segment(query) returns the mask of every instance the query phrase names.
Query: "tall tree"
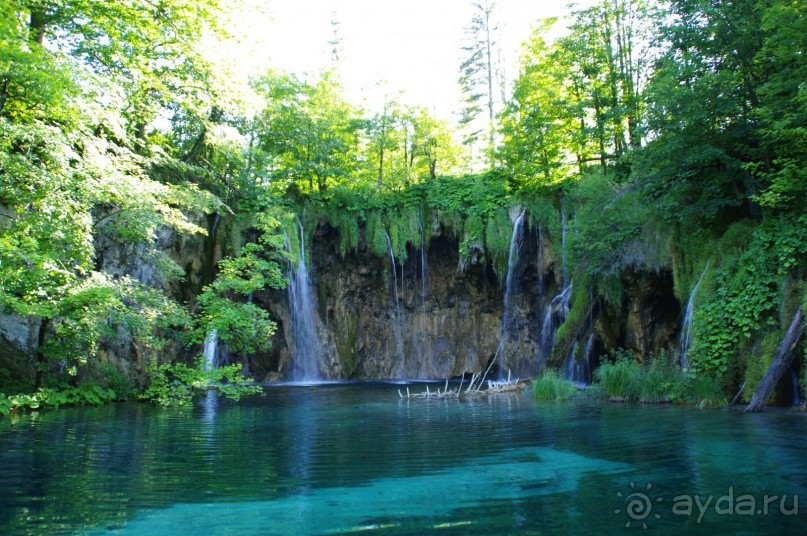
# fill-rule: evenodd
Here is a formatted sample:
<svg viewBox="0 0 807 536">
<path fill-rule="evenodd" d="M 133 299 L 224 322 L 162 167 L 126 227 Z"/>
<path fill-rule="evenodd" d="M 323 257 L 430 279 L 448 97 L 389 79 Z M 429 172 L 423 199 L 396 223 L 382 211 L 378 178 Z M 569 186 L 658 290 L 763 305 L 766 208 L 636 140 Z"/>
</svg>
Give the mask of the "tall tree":
<svg viewBox="0 0 807 536">
<path fill-rule="evenodd" d="M 495 119 L 499 103 L 496 97 L 496 90 L 500 85 L 497 79 L 496 58 L 498 57 L 497 26 L 495 20 L 495 1 L 483 0 L 472 3 L 473 14 L 470 23 L 465 30 L 465 43 L 462 47 L 464 58 L 460 66 L 459 84 L 464 95 L 464 105 L 460 117 L 460 124 L 466 131 L 465 144 L 471 146 L 475 145 L 484 133 L 486 137 L 486 157 L 488 165 L 492 166 L 496 132 Z M 484 116 L 486 120 L 483 128 L 478 119 Z"/>
<path fill-rule="evenodd" d="M 203 232 L 189 221 L 184 211 L 217 210 L 220 205 L 188 184 L 167 185 L 153 180 L 149 175 L 155 159 L 146 146 L 146 126 L 163 111 L 167 102 L 185 102 L 190 93 L 180 88 L 205 69 L 193 49 L 204 28 L 214 20 L 215 1 L 201 3 L 173 0 L 158 4 L 137 0 L 118 2 L 10 1 L 0 6 L 0 204 L 4 216 L 0 231 L 0 306 L 6 312 L 40 319 L 37 384 L 52 357 L 68 362 L 72 371 L 93 355 L 103 337 L 113 332 L 113 326 L 129 330 L 133 340 L 154 341 L 152 327 L 170 317 L 182 321 L 181 309 L 150 285 L 182 272 L 154 247 L 157 228 L 164 226 L 190 232 Z M 157 271 L 157 281 L 139 280 L 104 272 L 98 249 L 105 240 L 131 247 L 145 261 L 167 268 Z"/>
</svg>

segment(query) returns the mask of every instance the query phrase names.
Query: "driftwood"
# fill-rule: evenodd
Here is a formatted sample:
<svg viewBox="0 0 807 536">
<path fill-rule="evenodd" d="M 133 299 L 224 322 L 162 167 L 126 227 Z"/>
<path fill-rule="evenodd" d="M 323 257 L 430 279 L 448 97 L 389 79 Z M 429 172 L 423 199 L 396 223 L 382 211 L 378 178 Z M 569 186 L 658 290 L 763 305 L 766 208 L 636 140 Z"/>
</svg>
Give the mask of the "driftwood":
<svg viewBox="0 0 807 536">
<path fill-rule="evenodd" d="M 805 328 L 803 311 L 799 308 L 796 312 L 784 338 L 778 348 L 772 363 L 745 410 L 747 412 L 758 412 L 763 410 L 767 404 L 776 386 L 787 371 L 791 368 L 796 349 L 801 341 Z"/>
<path fill-rule="evenodd" d="M 474 373 L 464 391 L 463 386 L 465 382 L 465 375 L 464 373 L 458 387 L 450 390 L 447 378 L 444 388 L 432 391 L 427 384 L 425 391 L 416 393 L 410 393 L 409 387 L 406 388 L 406 395 L 405 397 L 399 388 L 398 392 L 400 398 L 413 399 L 435 399 L 458 398 L 464 396 L 487 395 L 505 393 L 524 390 L 529 386 L 529 380 L 524 380 L 517 378 L 513 381 L 508 370 L 508 380 L 495 381 L 491 380 L 487 381 L 487 389 L 483 389 L 488 370 L 483 373 Z"/>
</svg>

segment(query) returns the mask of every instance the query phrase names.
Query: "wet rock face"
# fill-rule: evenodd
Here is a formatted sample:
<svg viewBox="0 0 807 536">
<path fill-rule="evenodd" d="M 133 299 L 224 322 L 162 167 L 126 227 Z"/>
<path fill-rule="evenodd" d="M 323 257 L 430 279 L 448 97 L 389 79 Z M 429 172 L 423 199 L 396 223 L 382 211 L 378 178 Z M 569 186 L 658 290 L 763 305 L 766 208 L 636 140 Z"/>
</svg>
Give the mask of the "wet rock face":
<svg viewBox="0 0 807 536">
<path fill-rule="evenodd" d="M 672 272 L 666 271 L 659 272 L 628 270 L 622 275 L 623 295 L 622 311 L 612 320 L 610 330 L 615 337 L 610 343 L 611 348 L 622 347 L 632 350 L 642 361 L 652 353 L 657 353 L 662 350 L 672 352 L 676 348 L 682 310 L 673 293 Z"/>
<path fill-rule="evenodd" d="M 535 376 L 546 364 L 547 352 L 540 349 L 547 307 L 562 289 L 560 255 L 536 228 L 526 228 L 511 290 L 506 334 L 502 337 L 505 289 L 480 248 L 460 270 L 459 240 L 437 227 L 425 255 L 425 270 L 420 249 L 411 247 L 403 265 L 396 258 L 396 276 L 392 276 L 389 258 L 380 258 L 370 253 L 364 243 L 343 258 L 338 253 L 339 232 L 322 223 L 313 234 L 309 266 L 318 314 L 315 329 L 323 346 L 319 367 L 324 379 L 379 378 L 445 378 L 485 370 L 496 355 L 489 377 L 494 378 L 511 370 L 513 377 Z M 682 308 L 674 297 L 671 273 L 629 270 L 622 275 L 623 296 L 621 305 L 597 304 L 592 318 L 597 356 L 620 347 L 632 349 L 640 359 L 664 349 L 676 348 Z M 223 256 L 230 223 L 199 220 L 200 225 L 207 225 L 212 237 L 180 235 L 164 229 L 158 237 L 159 245 L 186 273 L 183 282 L 165 284 L 157 280 L 152 267 L 133 247 L 123 248 L 107 242 L 98 242 L 98 268 L 114 275 L 131 275 L 146 283 L 162 287 L 177 300 L 193 304 L 199 291 L 213 276 L 213 265 Z M 278 327 L 269 350 L 249 356 L 230 356 L 231 360 L 244 363 L 247 372 L 258 380 L 287 378 L 291 369 L 294 344 L 287 291 L 256 292 L 253 303 L 269 311 Z M 36 352 L 38 322 L 0 314 L 0 363 L 31 363 Z M 99 359 L 116 363 L 134 378 L 143 375 L 147 361 L 133 344 L 122 337 L 105 347 Z M 201 351 L 200 344 L 190 349 L 176 345 L 165 348 L 161 360 L 189 360 Z M 397 280 L 397 299 L 392 288 Z"/>
<path fill-rule="evenodd" d="M 316 327 L 325 350 L 319 364 L 324 379 L 371 378 L 443 378 L 484 370 L 496 355 L 490 376 L 497 378 L 499 365 L 516 377 L 534 376 L 544 368 L 546 356 L 539 347 L 547 304 L 562 290 L 561 261 L 549 242 L 534 229 L 526 229 L 510 304 L 507 332 L 502 338 L 502 321 L 504 313 L 504 288 L 483 256 L 459 269 L 458 240 L 439 231 L 433 238 L 426 253 L 425 283 L 421 250 L 411 247 L 403 267 L 397 259 L 397 272 L 393 279 L 389 259 L 373 256 L 363 243 L 343 259 L 338 252 L 338 231 L 322 224 L 313 236 L 311 276 L 317 298 L 318 323 Z M 624 292 L 621 307 L 597 306 L 593 321 L 598 352 L 621 347 L 632 349 L 641 359 L 662 349 L 674 348 L 682 309 L 674 297 L 671 273 L 630 270 L 623 275 Z M 256 295 L 256 303 L 268 309 L 279 325 L 270 351 L 250 357 L 250 370 L 258 378 L 286 377 L 290 369 L 294 343 L 287 295 L 283 290 Z M 397 303 L 393 285 L 397 281 Z"/>
<path fill-rule="evenodd" d="M 483 370 L 497 354 L 491 376 L 498 375 L 497 366 L 501 363 L 516 376 L 533 375 L 539 371 L 538 338 L 541 320 L 540 303 L 547 284 L 555 287 L 552 271 L 541 265 L 547 259 L 539 259 L 537 233 L 532 233 L 523 248 L 519 271 L 518 289 L 513 300 L 507 340 L 501 349 L 504 288 L 483 257 L 459 270 L 458 240 L 440 233 L 432 238 L 425 256 L 425 271 L 420 249 L 410 248 L 403 266 L 397 261 L 395 278 L 391 274 L 390 261 L 373 256 L 363 244 L 342 259 L 337 250 L 338 234 L 328 226 L 320 226 L 313 239 L 311 277 L 316 290 L 320 324 L 317 330 L 325 344 L 325 353 L 320 364 L 324 378 L 445 378 Z M 282 374 L 288 372 L 293 345 L 287 295 L 281 291 L 256 296 L 256 303 L 267 308 L 278 322 L 278 330 L 271 351 L 254 358 L 251 366 L 256 377 L 264 377 L 276 371 Z M 397 283 L 397 302 L 393 285 Z"/>
<path fill-rule="evenodd" d="M 40 322 L 36 319 L 22 317 L 15 315 L 3 314 L 0 308 L 0 368 L 7 370 L 15 376 L 32 376 L 34 372 L 33 364 L 35 359 L 39 326 Z"/>
</svg>

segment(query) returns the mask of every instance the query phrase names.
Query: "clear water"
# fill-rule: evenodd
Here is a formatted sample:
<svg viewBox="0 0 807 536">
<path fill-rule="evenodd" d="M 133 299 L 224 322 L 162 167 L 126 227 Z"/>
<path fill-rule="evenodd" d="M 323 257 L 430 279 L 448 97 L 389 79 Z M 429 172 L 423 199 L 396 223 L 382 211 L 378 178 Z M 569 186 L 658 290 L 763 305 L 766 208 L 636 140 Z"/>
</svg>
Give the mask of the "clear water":
<svg viewBox="0 0 807 536">
<path fill-rule="evenodd" d="M 798 534 L 807 532 L 806 514 L 782 515 L 777 502 L 768 506 L 768 515 L 716 514 L 713 501 L 700 521 L 697 506 L 690 517 L 682 514 L 675 497 L 686 495 L 700 499 L 753 495 L 760 510 L 764 495 L 787 495 L 786 511 L 792 510 L 794 493 L 804 500 L 798 508 L 807 508 L 807 419 L 797 411 L 770 411 L 760 415 L 676 407 L 647 407 L 584 403 L 540 403 L 525 394 L 461 401 L 400 400 L 397 384 L 332 384 L 315 387 L 268 387 L 266 396 L 229 404 L 210 396 L 190 411 L 159 410 L 148 404 L 128 403 L 96 408 L 73 408 L 0 420 L 0 534 L 337 534 L 357 532 L 388 534 L 618 534 L 643 531 L 642 522 L 654 533 L 733 534 Z M 635 510 L 642 493 L 650 502 L 651 512 Z M 423 384 L 412 384 L 412 392 L 424 389 Z"/>
</svg>

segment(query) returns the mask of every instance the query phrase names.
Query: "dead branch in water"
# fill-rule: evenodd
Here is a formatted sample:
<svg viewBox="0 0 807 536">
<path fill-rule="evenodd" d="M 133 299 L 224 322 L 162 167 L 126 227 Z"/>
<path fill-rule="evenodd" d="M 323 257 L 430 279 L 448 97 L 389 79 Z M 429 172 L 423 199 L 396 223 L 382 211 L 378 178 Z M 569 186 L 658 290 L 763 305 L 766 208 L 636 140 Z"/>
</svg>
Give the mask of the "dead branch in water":
<svg viewBox="0 0 807 536">
<path fill-rule="evenodd" d="M 401 399 L 438 399 L 459 398 L 463 396 L 488 395 L 507 393 L 525 390 L 529 384 L 529 380 L 517 378 L 513 381 L 509 370 L 507 380 L 496 381 L 492 380 L 487 380 L 487 388 L 483 388 L 485 379 L 487 372 L 483 373 L 473 373 L 467 388 L 463 392 L 463 387 L 465 380 L 465 374 L 463 374 L 458 388 L 450 390 L 447 378 L 443 390 L 439 388 L 435 391 L 431 391 L 427 384 L 425 391 L 418 393 L 410 393 L 408 386 L 407 389 L 407 394 L 405 398 L 399 388 L 398 392 Z"/>
</svg>

